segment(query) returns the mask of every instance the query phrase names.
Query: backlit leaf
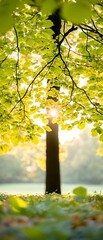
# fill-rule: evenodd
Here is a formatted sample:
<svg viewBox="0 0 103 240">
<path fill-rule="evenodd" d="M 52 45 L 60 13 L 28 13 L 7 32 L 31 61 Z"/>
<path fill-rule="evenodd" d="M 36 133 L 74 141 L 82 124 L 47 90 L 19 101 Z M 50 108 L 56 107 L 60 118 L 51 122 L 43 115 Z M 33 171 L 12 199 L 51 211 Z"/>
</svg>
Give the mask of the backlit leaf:
<svg viewBox="0 0 103 240">
<path fill-rule="evenodd" d="M 17 0 L 1 0 L 0 3 L 0 32 L 3 33 L 7 32 L 13 25 L 13 21 L 12 14 L 16 7 L 16 6 L 20 5 L 19 4 Z"/>
<path fill-rule="evenodd" d="M 93 128 L 91 131 L 91 133 L 93 137 L 98 136 L 98 133 L 96 129 L 97 128 Z"/>
<path fill-rule="evenodd" d="M 80 121 L 78 125 L 77 126 L 80 130 L 84 129 L 86 125 L 86 122 L 84 121 Z"/>
<path fill-rule="evenodd" d="M 103 134 L 101 134 L 99 139 L 102 143 L 103 141 Z"/>
<path fill-rule="evenodd" d="M 84 3 L 84 0 L 79 0 L 75 2 L 69 1 L 71 2 L 64 2 L 62 8 L 61 12 L 61 16 L 66 20 L 68 20 L 73 23 L 77 23 L 78 24 L 82 22 L 86 19 L 90 17 L 91 11 L 91 5 L 87 2 L 85 1 Z"/>
<path fill-rule="evenodd" d="M 44 0 L 42 4 L 42 12 L 48 15 L 54 12 L 57 8 L 57 1 L 55 0 Z"/>
<path fill-rule="evenodd" d="M 15 196 L 17 197 L 14 196 L 10 198 L 11 207 L 15 210 L 18 210 L 20 208 L 26 208 L 27 207 L 27 203 L 19 197 Z"/>
<path fill-rule="evenodd" d="M 32 142 L 35 144 L 38 144 L 39 142 L 39 138 L 37 136 L 33 136 L 32 138 Z"/>
<path fill-rule="evenodd" d="M 87 189 L 84 187 L 80 186 L 78 187 L 74 189 L 73 188 L 73 193 L 78 196 L 82 197 L 86 197 L 87 193 Z"/>
<path fill-rule="evenodd" d="M 50 127 L 48 126 L 46 126 L 44 127 L 47 132 L 51 132 L 52 131 Z"/>
</svg>

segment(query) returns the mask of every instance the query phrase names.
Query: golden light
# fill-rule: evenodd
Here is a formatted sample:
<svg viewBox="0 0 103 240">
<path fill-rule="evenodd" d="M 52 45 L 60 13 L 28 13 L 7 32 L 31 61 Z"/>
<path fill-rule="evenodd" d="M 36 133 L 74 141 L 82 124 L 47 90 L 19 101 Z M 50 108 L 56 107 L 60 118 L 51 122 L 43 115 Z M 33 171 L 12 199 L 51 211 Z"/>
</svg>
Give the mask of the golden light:
<svg viewBox="0 0 103 240">
<path fill-rule="evenodd" d="M 59 140 L 61 144 L 65 144 L 65 142 L 71 141 L 70 142 L 74 140 L 72 139 L 78 139 L 79 141 L 80 134 L 80 130 L 76 127 L 74 127 L 71 131 L 63 130 L 62 131 L 60 127 L 59 130 Z"/>
<path fill-rule="evenodd" d="M 58 113 L 57 109 L 51 109 L 49 113 L 51 117 L 56 117 Z"/>
</svg>

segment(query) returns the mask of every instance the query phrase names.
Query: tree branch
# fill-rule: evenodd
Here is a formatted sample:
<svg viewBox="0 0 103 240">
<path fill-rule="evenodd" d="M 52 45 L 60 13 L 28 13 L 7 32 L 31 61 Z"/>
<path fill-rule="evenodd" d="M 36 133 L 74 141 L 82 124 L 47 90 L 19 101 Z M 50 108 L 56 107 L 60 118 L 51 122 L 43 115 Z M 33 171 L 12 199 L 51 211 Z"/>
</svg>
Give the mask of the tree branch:
<svg viewBox="0 0 103 240">
<path fill-rule="evenodd" d="M 44 70 L 44 68 L 45 70 L 47 66 L 48 67 L 53 61 L 54 63 L 54 61 L 59 55 L 60 54 L 56 54 L 49 62 L 44 65 L 44 67 L 42 67 L 42 68 L 36 75 L 30 83 L 27 88 L 25 92 L 22 97 L 21 97 L 10 111 L 9 114 L 10 115 L 20 102 L 24 99 L 28 92 L 30 88 L 33 84 L 34 82 L 37 78 Z"/>
<path fill-rule="evenodd" d="M 88 54 L 88 55 L 91 59 L 91 55 L 88 49 L 88 34 L 86 37 L 86 50 Z"/>
<path fill-rule="evenodd" d="M 18 73 L 19 75 L 18 71 L 19 65 L 20 53 L 19 40 L 17 31 L 15 25 L 14 28 L 16 39 L 16 43 L 17 55 L 17 59 L 15 67 L 15 75 L 16 81 L 17 91 L 19 98 L 19 102 L 22 104 L 24 113 L 24 118 L 26 116 L 25 111 L 25 105 L 23 101 L 22 100 L 19 89 L 19 78 Z"/>
<path fill-rule="evenodd" d="M 94 37 L 89 34 L 88 31 L 91 32 L 95 33 L 93 32 L 95 31 L 90 31 L 89 29 L 82 26 L 80 26 L 80 28 L 85 35 L 86 35 L 97 42 L 101 44 L 103 44 L 103 42 L 100 41 Z"/>
<path fill-rule="evenodd" d="M 8 56 L 7 56 L 2 60 L 0 62 L 0 68 L 2 65 L 6 60 Z"/>
<path fill-rule="evenodd" d="M 72 88 L 70 98 L 71 101 L 72 99 L 72 98 L 75 86 L 78 90 L 79 90 L 83 92 L 92 106 L 95 108 L 96 112 L 97 112 L 101 115 L 103 115 L 103 114 L 100 110 L 99 112 L 97 105 L 94 103 L 93 102 L 89 96 L 88 95 L 85 89 L 82 88 L 77 85 L 72 76 L 69 69 L 62 56 L 60 50 L 59 53 L 60 58 L 68 72 L 68 74 L 72 82 Z"/>
<path fill-rule="evenodd" d="M 72 27 L 66 32 L 64 34 L 61 40 L 59 41 L 58 46 L 59 48 L 60 46 L 69 34 L 70 33 L 78 29 L 76 26 L 72 25 Z"/>
</svg>

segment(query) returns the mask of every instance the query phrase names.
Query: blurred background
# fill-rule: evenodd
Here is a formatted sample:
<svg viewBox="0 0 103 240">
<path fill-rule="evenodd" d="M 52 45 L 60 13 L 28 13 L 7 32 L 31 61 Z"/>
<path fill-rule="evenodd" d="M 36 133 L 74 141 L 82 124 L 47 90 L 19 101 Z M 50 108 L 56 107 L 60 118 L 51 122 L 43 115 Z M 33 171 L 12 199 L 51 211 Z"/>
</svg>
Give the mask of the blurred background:
<svg viewBox="0 0 103 240">
<path fill-rule="evenodd" d="M 76 185 L 85 185 L 92 191 L 103 191 L 103 143 L 98 142 L 98 137 L 92 137 L 90 132 L 90 128 L 86 127 L 85 129 L 81 131 L 77 129 L 72 130 L 68 132 L 60 130 L 59 134 L 60 144 L 60 157 L 61 179 L 63 193 L 67 193 Z M 0 192 L 19 193 L 44 193 L 45 187 L 45 161 L 46 157 L 45 152 L 46 152 L 45 139 L 45 135 L 43 137 L 38 145 L 24 143 L 14 147 L 9 153 L 0 155 Z"/>
</svg>

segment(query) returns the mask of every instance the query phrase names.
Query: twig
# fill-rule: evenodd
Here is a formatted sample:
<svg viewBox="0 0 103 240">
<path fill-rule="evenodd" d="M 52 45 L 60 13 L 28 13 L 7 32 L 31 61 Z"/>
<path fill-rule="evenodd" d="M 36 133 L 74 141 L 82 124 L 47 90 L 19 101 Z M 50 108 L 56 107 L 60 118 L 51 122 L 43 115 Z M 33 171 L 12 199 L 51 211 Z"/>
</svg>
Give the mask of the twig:
<svg viewBox="0 0 103 240">
<path fill-rule="evenodd" d="M 103 42 L 99 41 L 99 40 L 92 36 L 87 32 L 89 30 L 87 29 L 86 29 L 81 26 L 80 27 L 81 29 L 85 35 L 86 35 L 97 42 L 101 44 L 103 44 Z M 85 30 L 86 30 L 86 31 L 85 32 Z"/>
<path fill-rule="evenodd" d="M 72 100 L 72 98 L 75 86 L 78 90 L 79 90 L 83 92 L 91 104 L 91 105 L 95 107 L 96 112 L 97 112 L 102 115 L 103 115 L 103 113 L 99 111 L 95 103 L 93 103 L 93 102 L 88 95 L 85 89 L 82 88 L 77 85 L 72 76 L 68 67 L 63 58 L 61 54 L 61 52 L 59 52 L 61 60 L 65 66 L 66 70 L 67 68 L 68 74 L 72 82 L 72 87 L 70 99 Z"/>
<path fill-rule="evenodd" d="M 6 60 L 8 56 L 7 56 L 2 60 L 0 62 L 0 68 L 2 65 Z"/>
<path fill-rule="evenodd" d="M 42 68 L 36 75 L 28 86 L 25 92 L 22 97 L 21 97 L 10 111 L 9 114 L 10 115 L 20 102 L 24 99 L 28 92 L 30 88 L 39 75 L 43 72 L 46 67 L 50 65 L 48 64 L 51 64 L 55 59 L 56 58 L 57 58 L 59 54 L 56 54 L 49 62 L 44 65 L 44 67 L 42 67 Z"/>
<path fill-rule="evenodd" d="M 74 102 L 84 109 L 86 108 L 82 105 L 82 104 L 78 102 L 73 100 Z"/>
<path fill-rule="evenodd" d="M 86 37 L 86 50 L 90 58 L 91 58 L 91 55 L 88 49 L 88 34 Z"/>
<path fill-rule="evenodd" d="M 91 19 L 92 22 L 95 29 L 95 33 L 98 34 L 101 38 L 102 40 L 103 38 L 103 34 L 99 32 L 97 28 L 93 19 Z"/>
<path fill-rule="evenodd" d="M 24 119 L 25 117 L 25 116 L 28 117 L 26 116 L 25 111 L 25 105 L 23 101 L 22 100 L 19 90 L 19 82 L 18 78 L 19 80 L 18 73 L 19 63 L 20 53 L 19 40 L 17 31 L 15 26 L 14 25 L 14 29 L 16 37 L 16 43 L 17 55 L 17 59 L 15 67 L 15 71 L 16 81 L 17 91 L 19 98 L 19 102 L 22 104 L 24 113 Z"/>
<path fill-rule="evenodd" d="M 59 41 L 58 46 L 59 48 L 60 46 L 68 35 L 72 32 L 78 29 L 77 28 L 77 27 L 73 25 L 72 26 L 67 32 L 65 32 L 61 40 Z"/>
</svg>

